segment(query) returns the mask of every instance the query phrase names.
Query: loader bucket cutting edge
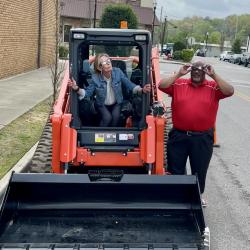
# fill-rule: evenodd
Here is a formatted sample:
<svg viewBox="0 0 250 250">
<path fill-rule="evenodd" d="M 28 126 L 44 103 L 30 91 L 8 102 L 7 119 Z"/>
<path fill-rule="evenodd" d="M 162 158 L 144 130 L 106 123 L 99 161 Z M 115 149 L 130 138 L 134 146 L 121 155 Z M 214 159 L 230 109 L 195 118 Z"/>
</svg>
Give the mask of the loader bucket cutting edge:
<svg viewBox="0 0 250 250">
<path fill-rule="evenodd" d="M 84 248 L 88 247 L 95 248 L 101 244 L 113 248 L 124 248 L 125 244 L 129 244 L 129 247 L 140 248 L 152 246 L 154 248 L 174 249 L 175 244 L 184 249 L 201 249 L 203 243 L 201 239 L 205 226 L 201 204 L 199 189 L 196 176 L 150 176 L 124 175 L 120 182 L 104 181 L 91 182 L 88 175 L 27 174 L 13 174 L 4 198 L 1 209 L 0 226 L 0 246 L 31 244 L 30 246 L 40 246 L 49 245 L 65 247 L 71 244 L 84 244 Z"/>
</svg>

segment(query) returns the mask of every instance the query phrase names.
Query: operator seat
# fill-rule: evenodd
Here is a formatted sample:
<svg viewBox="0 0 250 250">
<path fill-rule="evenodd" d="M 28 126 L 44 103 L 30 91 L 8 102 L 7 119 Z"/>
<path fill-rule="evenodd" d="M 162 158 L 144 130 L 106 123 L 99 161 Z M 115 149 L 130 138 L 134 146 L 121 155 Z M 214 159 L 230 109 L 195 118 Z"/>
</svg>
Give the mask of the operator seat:
<svg viewBox="0 0 250 250">
<path fill-rule="evenodd" d="M 133 70 L 130 80 L 137 85 L 141 85 L 142 83 L 142 71 L 138 68 L 137 68 Z"/>
<path fill-rule="evenodd" d="M 84 61 L 83 59 L 82 66 L 81 78 L 80 82 L 82 82 L 82 86 L 83 88 L 88 86 L 89 85 L 91 81 L 93 71 L 92 73 L 91 69 L 90 64 L 88 59 L 85 59 Z"/>
<path fill-rule="evenodd" d="M 127 73 L 126 62 L 122 60 L 119 60 L 115 59 L 113 60 L 112 61 L 112 66 L 118 68 L 120 68 L 122 71 L 126 76 L 127 77 L 128 77 Z"/>
<path fill-rule="evenodd" d="M 84 98 L 81 100 L 79 100 L 79 114 L 81 122 L 83 126 L 94 126 L 98 124 L 97 112 L 95 108 L 95 100 L 94 96 L 89 98 Z M 86 88 L 91 82 L 92 76 L 93 70 L 92 72 L 91 66 L 88 59 L 84 59 L 82 63 L 82 71 L 80 76 L 81 78 L 80 82 L 82 87 L 82 88 Z"/>
<path fill-rule="evenodd" d="M 119 118 L 118 126 L 123 127 L 125 126 L 127 118 L 132 114 L 132 103 L 131 105 L 132 92 L 126 89 L 124 85 L 122 85 L 123 98 L 124 98 L 123 102 L 121 106 L 120 119 Z M 125 61 L 124 60 L 114 59 L 112 61 L 112 66 L 118 68 L 122 69 L 121 70 L 128 79 L 127 65 Z"/>
</svg>

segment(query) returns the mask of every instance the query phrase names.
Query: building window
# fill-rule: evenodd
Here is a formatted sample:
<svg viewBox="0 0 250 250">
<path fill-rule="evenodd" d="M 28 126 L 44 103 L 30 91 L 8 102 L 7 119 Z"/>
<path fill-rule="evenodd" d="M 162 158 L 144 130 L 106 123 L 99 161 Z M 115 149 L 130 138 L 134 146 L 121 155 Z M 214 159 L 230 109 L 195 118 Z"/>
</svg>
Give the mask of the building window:
<svg viewBox="0 0 250 250">
<path fill-rule="evenodd" d="M 64 25 L 64 37 L 63 41 L 65 42 L 69 42 L 69 38 L 70 30 L 72 27 L 71 25 Z"/>
</svg>

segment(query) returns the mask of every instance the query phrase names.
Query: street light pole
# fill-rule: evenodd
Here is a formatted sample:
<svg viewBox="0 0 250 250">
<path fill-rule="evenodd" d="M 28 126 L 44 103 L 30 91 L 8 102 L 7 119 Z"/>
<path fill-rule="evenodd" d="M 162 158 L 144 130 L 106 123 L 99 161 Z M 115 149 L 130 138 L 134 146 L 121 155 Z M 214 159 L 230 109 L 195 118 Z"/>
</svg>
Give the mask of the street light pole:
<svg viewBox="0 0 250 250">
<path fill-rule="evenodd" d="M 250 35 L 249 33 L 247 40 L 247 48 L 246 52 L 250 52 Z"/>
<path fill-rule="evenodd" d="M 209 32 L 206 32 L 206 36 L 205 45 L 205 57 L 207 53 L 207 44 L 208 40 Z"/>
<path fill-rule="evenodd" d="M 154 44 L 154 33 L 155 19 L 156 13 L 155 15 L 156 11 L 156 4 L 157 6 L 156 0 L 154 0 L 153 5 L 153 16 L 152 31 L 152 44 Z"/>
</svg>

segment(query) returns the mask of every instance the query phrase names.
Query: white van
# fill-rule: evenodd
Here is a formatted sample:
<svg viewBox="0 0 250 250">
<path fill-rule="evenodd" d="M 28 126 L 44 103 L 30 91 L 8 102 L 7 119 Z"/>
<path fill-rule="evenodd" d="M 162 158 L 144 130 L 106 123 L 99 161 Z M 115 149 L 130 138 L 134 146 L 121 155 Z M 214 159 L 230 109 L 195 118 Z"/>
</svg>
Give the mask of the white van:
<svg viewBox="0 0 250 250">
<path fill-rule="evenodd" d="M 231 51 L 224 51 L 224 53 L 223 51 L 221 55 L 220 53 L 220 60 L 227 61 L 229 61 L 233 54 L 233 52 Z"/>
</svg>

